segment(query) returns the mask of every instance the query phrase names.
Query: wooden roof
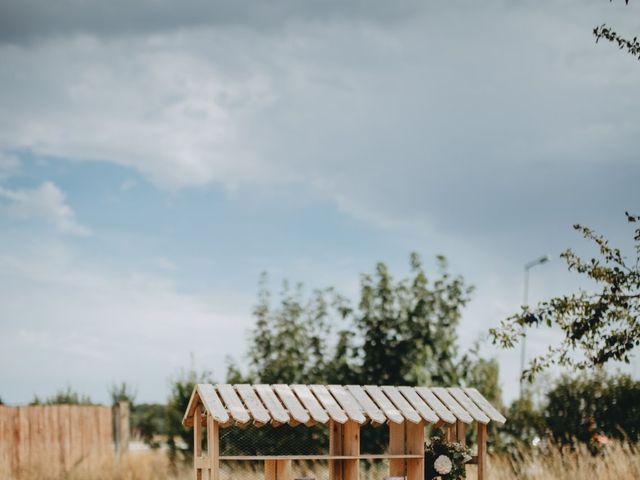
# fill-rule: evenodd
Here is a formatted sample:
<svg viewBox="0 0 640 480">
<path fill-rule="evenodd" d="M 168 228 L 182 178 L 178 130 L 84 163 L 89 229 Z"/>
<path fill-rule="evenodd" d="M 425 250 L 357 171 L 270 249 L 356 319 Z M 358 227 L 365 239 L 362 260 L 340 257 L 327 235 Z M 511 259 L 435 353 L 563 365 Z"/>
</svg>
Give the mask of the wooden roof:
<svg viewBox="0 0 640 480">
<path fill-rule="evenodd" d="M 254 424 L 259 427 L 269 423 L 275 426 L 283 424 L 298 425 L 326 424 L 330 419 L 341 424 L 351 420 L 361 424 L 370 423 L 377 425 L 389 422 L 396 423 L 425 421 L 429 423 L 454 423 L 458 420 L 468 424 L 474 421 L 485 424 L 491 421 L 503 424 L 507 419 L 485 399 L 479 391 L 473 388 L 411 387 L 380 386 L 300 385 L 225 385 L 198 384 L 194 389 L 183 419 L 184 426 L 193 426 L 193 418 L 197 405 L 201 404 L 221 426 Z"/>
</svg>

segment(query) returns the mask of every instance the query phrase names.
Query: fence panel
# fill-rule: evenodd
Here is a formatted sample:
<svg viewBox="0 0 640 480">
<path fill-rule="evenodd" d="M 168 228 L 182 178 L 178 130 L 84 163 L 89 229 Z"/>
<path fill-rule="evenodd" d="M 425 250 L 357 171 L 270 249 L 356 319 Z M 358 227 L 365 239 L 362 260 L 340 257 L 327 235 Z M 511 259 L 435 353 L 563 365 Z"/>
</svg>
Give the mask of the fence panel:
<svg viewBox="0 0 640 480">
<path fill-rule="evenodd" d="M 114 453 L 113 442 L 113 413 L 111 407 L 98 406 L 54 405 L 52 406 L 24 406 L 16 407 L 0 406 L 0 478 L 11 478 L 27 472 L 46 472 L 47 477 L 62 475 L 82 463 L 113 458 Z"/>
</svg>

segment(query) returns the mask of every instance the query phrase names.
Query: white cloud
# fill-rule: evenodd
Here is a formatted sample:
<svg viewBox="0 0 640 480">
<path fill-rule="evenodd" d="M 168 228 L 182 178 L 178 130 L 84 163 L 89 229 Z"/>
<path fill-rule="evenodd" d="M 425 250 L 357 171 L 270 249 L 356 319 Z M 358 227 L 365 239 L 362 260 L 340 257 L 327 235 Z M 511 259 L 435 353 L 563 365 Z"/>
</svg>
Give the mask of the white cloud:
<svg viewBox="0 0 640 480">
<path fill-rule="evenodd" d="M 105 399 L 108 382 L 126 380 L 138 387 L 142 401 L 162 401 L 167 393 L 167 379 L 182 367 L 188 367 L 191 353 L 196 359 L 196 368 L 213 370 L 219 381 L 225 376 L 225 354 L 238 355 L 244 348 L 244 328 L 249 320 L 250 312 L 220 311 L 221 299 L 209 292 L 201 298 L 180 291 L 169 276 L 149 274 L 85 257 L 58 239 L 0 239 L 0 373 L 4 384 L 3 400 L 14 402 L 26 402 L 32 394 L 47 395 L 67 385 L 80 389 L 99 401 Z"/>
<path fill-rule="evenodd" d="M 18 158 L 14 155 L 6 153 L 0 152 L 0 181 L 4 180 L 18 173 L 20 169 L 20 162 Z"/>
<path fill-rule="evenodd" d="M 67 234 L 81 236 L 91 235 L 91 231 L 77 222 L 74 211 L 66 202 L 65 194 L 53 183 L 46 181 L 36 188 L 15 190 L 0 187 L 0 201 L 4 198 L 5 202 L 0 202 L 0 212 L 18 219 L 30 219 L 34 218 L 48 222 L 61 232 Z"/>
</svg>

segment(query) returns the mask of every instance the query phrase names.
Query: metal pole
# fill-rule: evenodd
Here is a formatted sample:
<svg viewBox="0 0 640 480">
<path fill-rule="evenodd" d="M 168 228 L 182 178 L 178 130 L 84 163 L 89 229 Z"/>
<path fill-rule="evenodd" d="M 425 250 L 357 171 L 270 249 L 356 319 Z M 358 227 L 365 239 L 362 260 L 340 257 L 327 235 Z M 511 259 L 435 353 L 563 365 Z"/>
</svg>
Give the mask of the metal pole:
<svg viewBox="0 0 640 480">
<path fill-rule="evenodd" d="M 521 351 L 520 366 L 519 397 L 521 399 L 523 398 L 523 394 L 524 386 L 522 375 L 524 371 L 526 358 L 526 325 L 523 328 L 523 333 Z M 524 268 L 524 284 L 523 301 L 523 305 L 528 308 L 528 299 L 529 277 L 529 270 L 532 265 L 528 264 Z"/>
</svg>

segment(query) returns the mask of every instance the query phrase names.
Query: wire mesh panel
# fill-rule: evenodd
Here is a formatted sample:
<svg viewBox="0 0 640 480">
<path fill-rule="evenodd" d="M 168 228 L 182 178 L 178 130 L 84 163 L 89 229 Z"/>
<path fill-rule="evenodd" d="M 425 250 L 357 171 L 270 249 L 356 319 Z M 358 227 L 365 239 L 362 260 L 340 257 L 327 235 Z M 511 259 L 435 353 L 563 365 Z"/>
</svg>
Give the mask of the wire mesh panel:
<svg viewBox="0 0 640 480">
<path fill-rule="evenodd" d="M 389 476 L 389 460 L 360 460 L 360 473 L 359 480 L 383 480 Z"/>
<path fill-rule="evenodd" d="M 323 455 L 328 453 L 328 445 L 329 433 L 326 425 L 304 426 L 293 427 L 286 425 L 276 427 L 270 426 L 257 427 L 252 425 L 243 428 L 235 427 L 225 428 L 220 431 L 220 456 L 249 456 L 272 455 Z"/>
<path fill-rule="evenodd" d="M 220 462 L 220 480 L 264 480 L 265 478 L 263 461 L 229 461 L 225 460 Z"/>
</svg>

